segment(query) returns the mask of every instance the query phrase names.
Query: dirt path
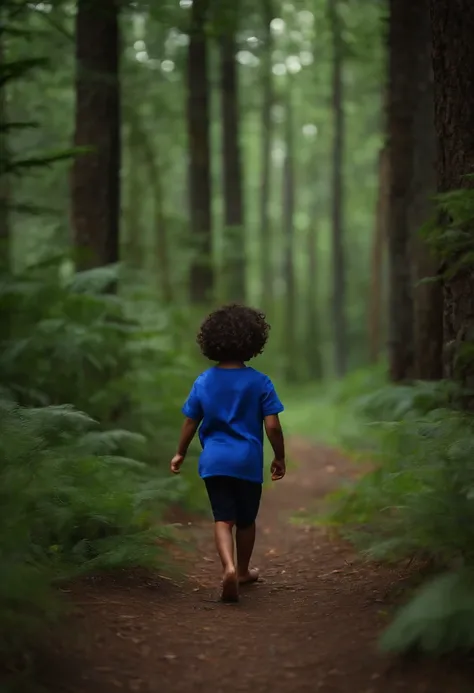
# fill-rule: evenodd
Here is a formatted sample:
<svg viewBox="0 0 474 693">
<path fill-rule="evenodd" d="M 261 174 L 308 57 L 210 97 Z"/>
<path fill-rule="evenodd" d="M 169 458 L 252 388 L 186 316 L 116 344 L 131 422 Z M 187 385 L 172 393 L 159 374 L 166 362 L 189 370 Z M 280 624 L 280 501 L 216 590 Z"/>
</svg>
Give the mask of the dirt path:
<svg viewBox="0 0 474 693">
<path fill-rule="evenodd" d="M 333 452 L 293 440 L 293 457 L 300 462 L 282 483 L 276 484 L 266 493 L 260 521 L 260 535 L 254 563 L 261 568 L 264 582 L 247 589 L 239 605 L 221 605 L 217 600 L 218 567 L 207 522 L 185 528 L 197 540 L 200 552 L 193 556 L 187 578 L 178 583 L 160 577 L 134 574 L 115 581 L 89 581 L 74 588 L 72 596 L 77 605 L 58 641 L 42 658 L 41 679 L 49 693 L 115 693 L 120 690 L 142 693 L 236 693 L 240 691 L 263 693 L 394 693 L 400 691 L 434 693 L 473 693 L 473 669 L 448 662 L 400 666 L 376 656 L 374 649 L 376 635 L 384 624 L 394 585 L 404 577 L 397 571 L 363 565 L 346 545 L 331 542 L 323 530 L 290 523 L 290 516 L 307 507 L 350 474 L 350 465 Z"/>
</svg>

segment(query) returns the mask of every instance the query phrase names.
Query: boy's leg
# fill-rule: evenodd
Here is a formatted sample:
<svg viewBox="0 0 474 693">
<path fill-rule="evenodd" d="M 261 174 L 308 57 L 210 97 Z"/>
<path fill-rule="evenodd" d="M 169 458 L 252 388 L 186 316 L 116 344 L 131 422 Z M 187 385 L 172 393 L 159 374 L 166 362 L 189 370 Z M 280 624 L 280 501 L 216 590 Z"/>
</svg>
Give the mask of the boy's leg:
<svg viewBox="0 0 474 693">
<path fill-rule="evenodd" d="M 237 502 L 237 527 L 236 534 L 237 556 L 237 571 L 240 584 L 258 581 L 259 573 L 256 568 L 250 569 L 249 566 L 254 547 L 256 534 L 256 525 L 255 521 L 259 510 L 262 488 L 261 484 L 254 483 L 249 481 L 239 480 L 239 492 Z"/>
<path fill-rule="evenodd" d="M 222 599 L 226 601 L 238 601 L 238 581 L 234 558 L 234 542 L 232 533 L 236 515 L 234 500 L 228 477 L 210 477 L 205 480 L 206 487 L 211 504 L 215 522 L 214 533 L 216 546 L 223 568 L 223 576 Z"/>
<path fill-rule="evenodd" d="M 223 567 L 224 573 L 235 572 L 234 551 L 234 544 L 232 531 L 233 529 L 233 523 L 224 521 L 215 521 L 215 541 L 217 550 Z"/>
<path fill-rule="evenodd" d="M 237 528 L 236 537 L 238 564 L 237 570 L 239 582 L 242 584 L 258 580 L 259 574 L 258 569 L 254 568 L 250 569 L 249 566 L 254 547 L 256 534 L 256 525 L 255 522 L 247 528 Z"/>
</svg>

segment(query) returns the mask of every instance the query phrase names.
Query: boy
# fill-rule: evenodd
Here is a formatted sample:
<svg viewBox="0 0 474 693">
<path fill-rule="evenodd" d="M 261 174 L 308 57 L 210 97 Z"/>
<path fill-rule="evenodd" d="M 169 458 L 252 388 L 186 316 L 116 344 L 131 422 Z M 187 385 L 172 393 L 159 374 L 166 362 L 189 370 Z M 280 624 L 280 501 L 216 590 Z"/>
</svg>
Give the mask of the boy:
<svg viewBox="0 0 474 693">
<path fill-rule="evenodd" d="M 197 377 L 182 411 L 185 417 L 176 454 L 171 461 L 171 472 L 178 474 L 190 444 L 198 428 L 202 451 L 199 463 L 199 473 L 206 486 L 215 521 L 215 542 L 223 568 L 222 601 L 237 602 L 239 597 L 239 585 L 255 582 L 259 578 L 258 570 L 249 568 L 255 541 L 256 521 L 261 498 L 263 478 L 263 427 L 273 448 L 274 458 L 271 467 L 272 481 L 282 480 L 286 472 L 284 438 L 278 415 L 284 408 L 277 395 L 270 378 L 246 365 L 249 360 L 263 352 L 270 328 L 263 313 L 245 306 L 229 305 L 215 311 L 205 319 L 196 338 L 204 356 L 217 364 Z M 234 561 L 233 525 L 236 529 L 237 562 Z"/>
</svg>

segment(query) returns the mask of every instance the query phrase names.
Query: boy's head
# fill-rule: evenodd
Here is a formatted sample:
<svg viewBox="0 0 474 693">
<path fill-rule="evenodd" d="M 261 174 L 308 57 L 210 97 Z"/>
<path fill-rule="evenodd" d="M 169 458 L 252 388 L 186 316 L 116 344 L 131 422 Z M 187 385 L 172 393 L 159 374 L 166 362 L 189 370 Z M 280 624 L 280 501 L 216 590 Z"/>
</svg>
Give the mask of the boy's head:
<svg viewBox="0 0 474 693">
<path fill-rule="evenodd" d="M 197 341 L 204 356 L 214 362 L 245 362 L 262 353 L 267 340 L 270 327 L 266 321 L 264 313 L 245 306 L 233 304 L 221 308 L 211 313 L 203 322 L 197 336 Z"/>
</svg>

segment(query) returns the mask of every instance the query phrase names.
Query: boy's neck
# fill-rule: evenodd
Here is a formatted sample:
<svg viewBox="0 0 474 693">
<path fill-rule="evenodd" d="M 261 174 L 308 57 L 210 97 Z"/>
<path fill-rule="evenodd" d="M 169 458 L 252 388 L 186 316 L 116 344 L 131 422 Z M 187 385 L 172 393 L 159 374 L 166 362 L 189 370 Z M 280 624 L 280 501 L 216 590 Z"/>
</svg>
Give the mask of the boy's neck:
<svg viewBox="0 0 474 693">
<path fill-rule="evenodd" d="M 244 362 L 234 361 L 227 361 L 223 362 L 216 363 L 216 367 L 223 369 L 237 369 L 246 368 L 246 366 Z"/>
</svg>

